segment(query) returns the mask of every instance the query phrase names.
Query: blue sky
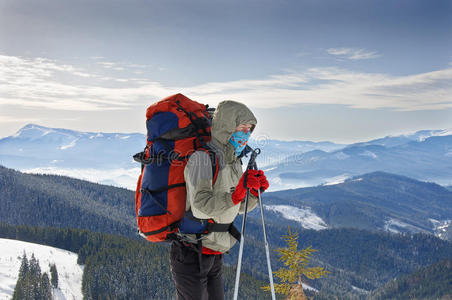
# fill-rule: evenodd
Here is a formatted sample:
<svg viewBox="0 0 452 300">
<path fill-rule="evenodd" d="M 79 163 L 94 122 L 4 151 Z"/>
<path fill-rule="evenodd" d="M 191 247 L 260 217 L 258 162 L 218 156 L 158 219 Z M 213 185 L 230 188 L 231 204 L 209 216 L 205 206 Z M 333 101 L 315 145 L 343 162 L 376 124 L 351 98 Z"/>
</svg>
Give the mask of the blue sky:
<svg viewBox="0 0 452 300">
<path fill-rule="evenodd" d="M 89 131 L 130 132 L 144 132 L 144 109 L 154 101 L 171 94 L 181 92 L 196 100 L 214 105 L 222 100 L 231 99 L 244 102 L 255 111 L 259 123 L 255 134 L 275 139 L 324 140 L 346 143 L 419 130 L 452 128 L 452 1 L 361 1 L 279 0 L 243 1 L 149 1 L 141 0 L 121 1 L 5 0 L 0 3 L 0 137 L 10 135 L 27 123 Z"/>
</svg>

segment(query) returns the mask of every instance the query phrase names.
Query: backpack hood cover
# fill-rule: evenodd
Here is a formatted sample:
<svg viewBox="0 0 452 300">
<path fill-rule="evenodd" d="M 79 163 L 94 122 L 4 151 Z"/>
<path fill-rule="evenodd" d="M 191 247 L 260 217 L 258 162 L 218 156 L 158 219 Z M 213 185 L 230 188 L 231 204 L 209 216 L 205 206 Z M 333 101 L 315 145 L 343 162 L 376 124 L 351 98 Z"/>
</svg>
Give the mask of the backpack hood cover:
<svg viewBox="0 0 452 300">
<path fill-rule="evenodd" d="M 234 132 L 235 132 L 235 128 L 241 124 L 253 124 L 253 130 L 257 123 L 255 116 L 247 106 L 241 103 L 234 101 L 228 100 L 220 103 L 219 104 L 216 109 L 213 117 L 211 131 L 212 137 L 216 143 L 224 147 L 229 148 L 233 147 L 229 144 L 229 140 Z"/>
</svg>

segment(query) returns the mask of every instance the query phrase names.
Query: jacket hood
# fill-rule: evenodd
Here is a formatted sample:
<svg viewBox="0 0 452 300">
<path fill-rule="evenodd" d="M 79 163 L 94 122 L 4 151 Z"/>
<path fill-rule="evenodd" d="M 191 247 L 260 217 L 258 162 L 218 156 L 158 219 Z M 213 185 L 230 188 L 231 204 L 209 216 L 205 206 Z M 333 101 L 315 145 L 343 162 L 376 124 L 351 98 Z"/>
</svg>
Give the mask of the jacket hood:
<svg viewBox="0 0 452 300">
<path fill-rule="evenodd" d="M 236 127 L 242 124 L 252 124 L 254 130 L 254 127 L 257 123 L 255 116 L 247 106 L 241 103 L 234 101 L 229 100 L 223 101 L 217 106 L 212 121 L 211 133 L 216 142 L 225 147 L 229 142 L 229 140 L 234 132 Z"/>
</svg>

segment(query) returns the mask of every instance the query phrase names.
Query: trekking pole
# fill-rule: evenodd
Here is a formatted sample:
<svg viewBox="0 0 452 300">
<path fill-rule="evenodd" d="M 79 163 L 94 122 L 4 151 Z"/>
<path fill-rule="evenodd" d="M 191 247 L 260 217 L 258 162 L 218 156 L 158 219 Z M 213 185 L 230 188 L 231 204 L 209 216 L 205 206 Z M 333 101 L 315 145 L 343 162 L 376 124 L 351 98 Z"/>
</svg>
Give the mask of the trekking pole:
<svg viewBox="0 0 452 300">
<path fill-rule="evenodd" d="M 272 271 L 271 264 L 269 247 L 267 239 L 266 228 L 264 218 L 264 213 L 262 201 L 261 196 L 261 192 L 259 188 L 258 193 L 258 197 L 260 208 L 261 216 L 263 231 L 265 248 L 266 254 L 268 271 L 270 283 L 271 290 L 272 300 L 276 300 Z"/>
<path fill-rule="evenodd" d="M 247 214 L 248 206 L 249 193 L 251 193 L 247 187 L 247 191 L 245 201 L 245 209 L 241 229 L 240 245 L 238 259 L 236 274 L 235 284 L 234 291 L 234 300 L 238 300 L 238 293 L 240 277 L 243 251 L 245 236 L 245 231 Z M 246 172 L 255 166 L 255 160 L 260 151 L 258 148 L 253 150 L 249 161 L 247 167 Z M 247 173 L 245 175 L 244 182 L 245 188 L 247 183 Z"/>
<path fill-rule="evenodd" d="M 259 188 L 258 193 L 258 198 L 260 209 L 262 226 L 263 230 L 264 242 L 267 261 L 267 265 L 270 284 L 271 290 L 272 300 L 276 300 L 274 285 L 272 272 L 270 256 L 269 246 L 267 238 L 265 222 L 264 217 L 264 213 L 262 200 L 261 195 L 261 191 Z M 257 164 L 254 160 L 254 164 L 253 168 L 257 170 Z"/>
</svg>

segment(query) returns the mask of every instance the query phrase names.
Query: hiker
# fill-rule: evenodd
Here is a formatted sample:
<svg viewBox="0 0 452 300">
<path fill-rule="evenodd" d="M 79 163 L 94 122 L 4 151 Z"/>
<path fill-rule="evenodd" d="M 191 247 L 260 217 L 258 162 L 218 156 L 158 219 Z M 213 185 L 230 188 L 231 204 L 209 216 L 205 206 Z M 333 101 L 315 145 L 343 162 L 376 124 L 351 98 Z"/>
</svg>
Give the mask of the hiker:
<svg viewBox="0 0 452 300">
<path fill-rule="evenodd" d="M 213 117 L 211 131 L 212 138 L 208 145 L 218 159 L 218 170 L 215 175 L 212 169 L 212 160 L 207 151 L 197 151 L 192 154 L 184 170 L 187 191 L 186 210 L 191 212 L 196 219 L 211 219 L 220 224 L 229 224 L 233 222 L 238 213 L 244 213 L 244 200 L 246 196 L 247 190 L 244 186 L 244 176 L 240 159 L 249 137 L 256 125 L 257 121 L 254 115 L 244 104 L 233 101 L 223 101 L 218 106 Z M 171 269 L 177 292 L 177 299 L 224 299 L 224 291 L 222 274 L 223 264 L 223 253 L 228 252 L 240 237 L 236 228 L 234 232 L 211 232 L 201 238 L 202 245 L 189 242 L 191 240 L 172 242 L 170 255 Z M 254 209 L 258 203 L 257 190 L 265 191 L 269 185 L 263 171 L 249 170 L 246 182 L 250 192 L 249 196 L 248 211 Z"/>
</svg>

